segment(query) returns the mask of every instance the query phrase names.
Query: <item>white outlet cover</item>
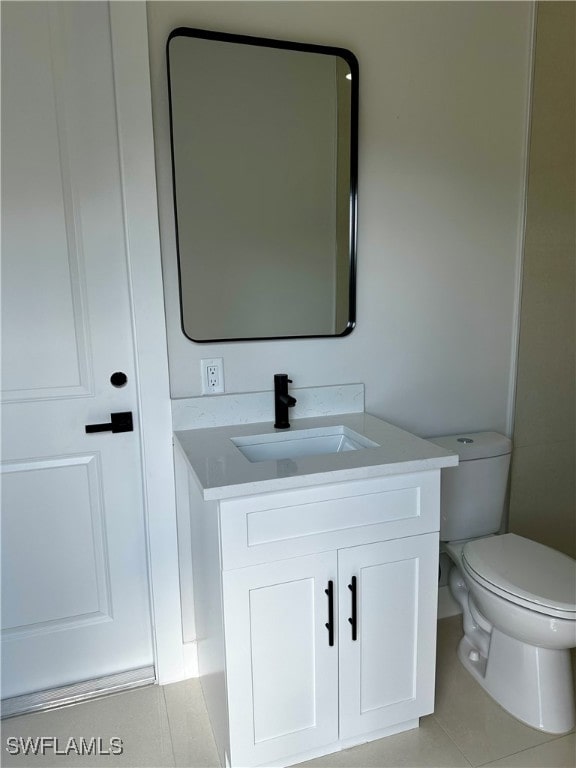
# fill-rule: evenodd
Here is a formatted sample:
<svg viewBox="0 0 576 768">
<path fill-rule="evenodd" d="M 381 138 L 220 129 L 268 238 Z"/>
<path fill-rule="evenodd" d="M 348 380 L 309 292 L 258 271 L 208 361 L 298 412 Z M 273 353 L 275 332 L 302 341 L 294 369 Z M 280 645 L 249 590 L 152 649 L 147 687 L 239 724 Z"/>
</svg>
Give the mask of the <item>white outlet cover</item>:
<svg viewBox="0 0 576 768">
<path fill-rule="evenodd" d="M 224 393 L 224 375 L 223 358 L 210 358 L 208 359 L 201 359 L 200 363 L 201 371 L 202 394 L 219 394 Z M 213 366 L 216 370 L 216 384 L 212 385 L 209 383 L 208 369 Z"/>
</svg>

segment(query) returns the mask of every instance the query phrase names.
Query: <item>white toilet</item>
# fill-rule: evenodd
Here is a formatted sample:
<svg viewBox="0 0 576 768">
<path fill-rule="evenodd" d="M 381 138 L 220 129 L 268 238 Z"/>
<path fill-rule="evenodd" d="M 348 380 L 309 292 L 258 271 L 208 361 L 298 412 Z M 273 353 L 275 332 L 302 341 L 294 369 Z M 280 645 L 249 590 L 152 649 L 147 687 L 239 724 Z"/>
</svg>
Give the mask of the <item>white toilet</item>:
<svg viewBox="0 0 576 768">
<path fill-rule="evenodd" d="M 514 534 L 495 535 L 501 527 L 511 450 L 511 441 L 494 431 L 434 438 L 429 440 L 459 454 L 460 465 L 442 470 L 441 515 L 440 539 L 454 564 L 449 581 L 452 594 L 463 609 L 464 636 L 459 644 L 458 655 L 463 665 L 493 698 L 512 715 L 533 728 L 557 734 L 571 730 L 575 723 L 574 693 L 569 649 L 576 646 L 576 561 L 548 547 Z"/>
</svg>

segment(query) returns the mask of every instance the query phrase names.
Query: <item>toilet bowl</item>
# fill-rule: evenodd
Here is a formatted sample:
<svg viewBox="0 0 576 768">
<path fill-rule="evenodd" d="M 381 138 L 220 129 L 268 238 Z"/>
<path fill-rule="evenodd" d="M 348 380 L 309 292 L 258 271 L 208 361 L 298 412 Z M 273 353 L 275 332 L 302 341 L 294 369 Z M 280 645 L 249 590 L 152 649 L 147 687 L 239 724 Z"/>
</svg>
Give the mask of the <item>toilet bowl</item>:
<svg viewBox="0 0 576 768">
<path fill-rule="evenodd" d="M 569 649 L 576 646 L 576 561 L 543 545 L 513 534 L 507 534 L 447 544 L 446 550 L 456 566 L 450 574 L 450 590 L 463 608 L 464 636 L 459 644 L 458 653 L 461 662 L 486 691 L 505 709 L 527 725 L 549 733 L 564 733 L 572 729 L 575 723 L 575 708 Z"/>
<path fill-rule="evenodd" d="M 442 470 L 440 540 L 454 564 L 449 579 L 450 592 L 462 608 L 464 635 L 459 644 L 458 655 L 463 665 L 484 689 L 507 711 L 533 728 L 557 734 L 569 731 L 576 720 L 569 648 L 576 647 L 576 561 L 539 543 L 511 534 L 498 535 L 502 524 L 512 444 L 508 438 L 494 431 L 430 438 L 432 442 L 459 454 L 459 466 Z"/>
</svg>

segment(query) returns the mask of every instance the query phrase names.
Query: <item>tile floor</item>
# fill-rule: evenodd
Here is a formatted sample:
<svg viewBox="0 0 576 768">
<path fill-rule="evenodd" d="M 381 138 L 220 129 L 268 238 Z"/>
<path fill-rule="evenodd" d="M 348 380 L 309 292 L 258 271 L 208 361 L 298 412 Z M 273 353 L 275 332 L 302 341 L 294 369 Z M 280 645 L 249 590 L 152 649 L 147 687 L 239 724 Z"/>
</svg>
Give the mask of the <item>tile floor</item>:
<svg viewBox="0 0 576 768">
<path fill-rule="evenodd" d="M 44 713 L 27 715 L 2 721 L 2 765 L 9 766 L 70 768 L 74 766 L 123 767 L 143 768 L 148 767 L 217 768 L 219 764 L 198 682 L 191 680 L 161 687 L 153 686 L 115 695 L 76 706 Z M 457 616 L 439 621 L 437 690 L 435 714 L 422 719 L 420 728 L 302 764 L 309 768 L 399 768 L 403 766 L 430 768 L 493 766 L 525 768 L 574 768 L 576 764 L 576 740 L 574 732 L 560 737 L 538 732 L 519 723 L 491 700 L 461 666 L 456 656 L 456 647 L 460 636 L 461 618 Z M 122 756 L 37 756 L 11 755 L 6 752 L 7 738 L 11 737 L 58 736 L 60 744 L 71 738 L 101 736 L 107 745 L 109 737 L 116 736 L 122 738 L 124 750 Z"/>
</svg>

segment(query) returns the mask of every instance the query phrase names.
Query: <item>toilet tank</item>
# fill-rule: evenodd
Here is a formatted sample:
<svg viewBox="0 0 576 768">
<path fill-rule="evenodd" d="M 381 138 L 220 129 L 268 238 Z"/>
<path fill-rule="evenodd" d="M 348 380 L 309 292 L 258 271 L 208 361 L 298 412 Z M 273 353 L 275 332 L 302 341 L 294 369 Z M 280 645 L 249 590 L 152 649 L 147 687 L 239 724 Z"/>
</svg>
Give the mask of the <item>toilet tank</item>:
<svg viewBox="0 0 576 768">
<path fill-rule="evenodd" d="M 459 454 L 459 466 L 441 469 L 441 512 L 440 541 L 453 541 L 478 537 L 498 532 L 502 522 L 512 444 L 508 438 L 496 432 L 481 432 L 429 438 L 430 441 Z"/>
</svg>

